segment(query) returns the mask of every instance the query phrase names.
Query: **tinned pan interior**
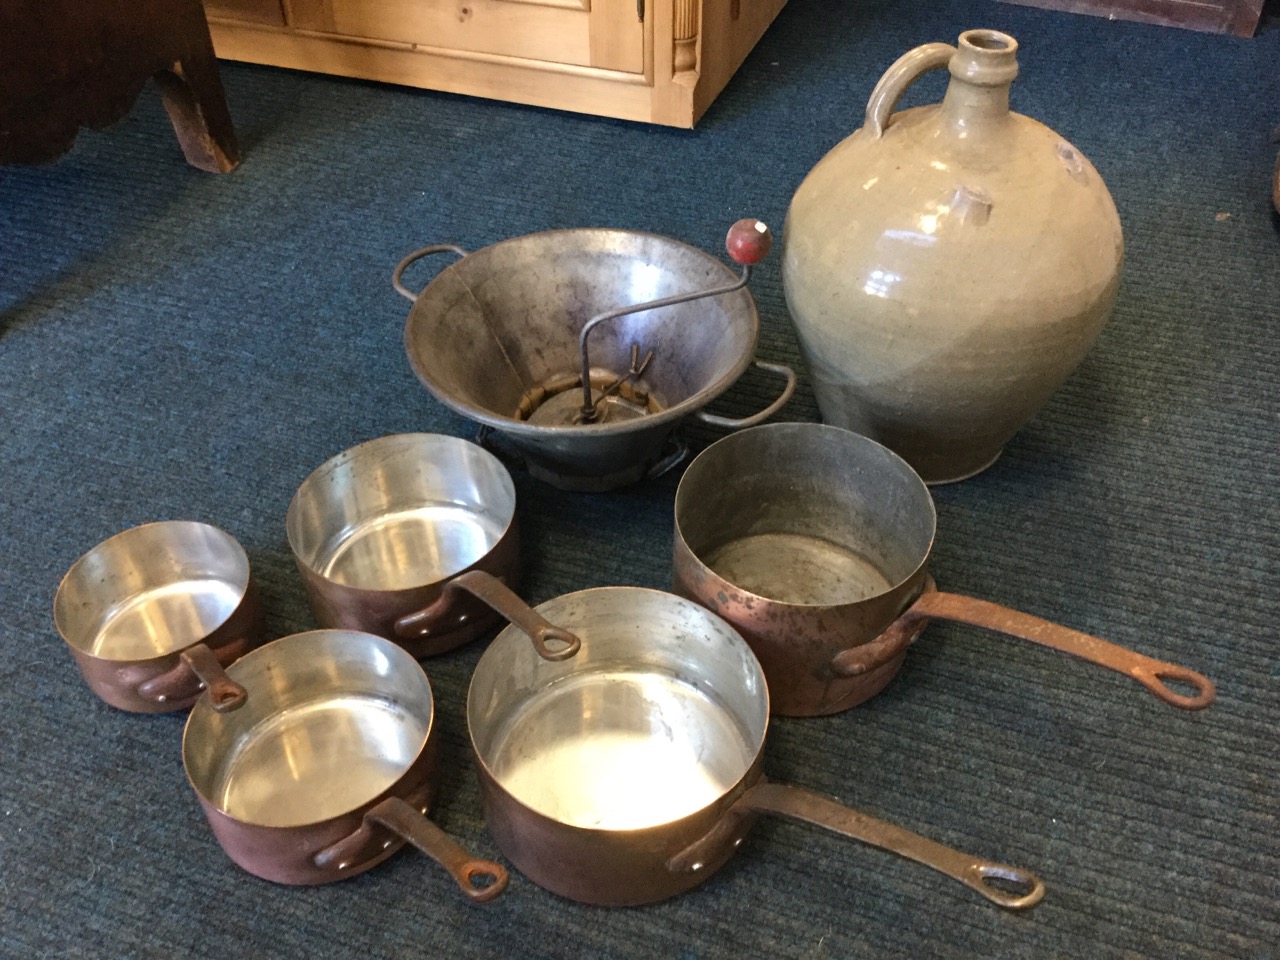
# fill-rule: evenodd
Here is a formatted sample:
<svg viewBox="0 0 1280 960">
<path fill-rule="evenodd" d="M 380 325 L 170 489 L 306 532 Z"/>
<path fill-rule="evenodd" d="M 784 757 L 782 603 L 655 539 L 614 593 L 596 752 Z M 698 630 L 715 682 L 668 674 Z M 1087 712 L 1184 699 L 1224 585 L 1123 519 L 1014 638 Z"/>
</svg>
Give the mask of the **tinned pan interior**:
<svg viewBox="0 0 1280 960">
<path fill-rule="evenodd" d="M 288 540 L 298 561 L 318 576 L 356 589 L 401 590 L 433 585 L 466 569 L 492 550 L 515 521 L 515 488 L 508 471 L 492 454 L 473 443 L 458 438 L 434 434 L 400 434 L 375 439 L 342 452 L 316 469 L 300 486 L 288 508 L 286 522 Z"/>
<path fill-rule="evenodd" d="M 433 721 L 433 698 L 426 674 L 410 654 L 388 640 L 354 630 L 317 630 L 283 637 L 251 652 L 227 669 L 228 675 L 248 691 L 246 705 L 229 713 L 216 712 L 205 695 L 192 708 L 183 736 L 183 763 L 192 786 L 205 801 L 234 820 L 259 826 L 292 827 L 320 823 L 361 808 L 390 788 L 407 772 L 427 744 Z"/>
<path fill-rule="evenodd" d="M 878 443 L 842 428 L 812 423 L 767 424 L 738 432 L 717 441 L 693 460 L 680 481 L 675 500 L 675 529 L 696 558 L 732 585 L 768 600 L 792 604 L 828 606 L 856 602 L 890 592 L 917 573 L 930 555 L 936 529 L 936 511 L 926 484 L 904 460 Z"/>
<path fill-rule="evenodd" d="M 164 521 L 131 528 L 103 541 L 77 560 L 64 577 L 54 598 L 54 625 L 69 645 L 77 650 L 105 660 L 122 661 L 145 660 L 177 652 L 207 637 L 230 618 L 247 592 L 251 572 L 247 555 L 236 539 L 218 528 L 196 521 Z"/>
<path fill-rule="evenodd" d="M 515 417 L 526 392 L 580 370 L 579 332 L 593 316 L 621 307 L 732 284 L 737 276 L 726 264 L 699 249 L 664 236 L 626 230 L 576 229 L 542 232 L 509 239 L 477 251 L 444 268 L 418 296 L 405 327 L 406 350 L 415 373 L 437 398 L 462 414 L 504 430 L 535 435 L 644 429 L 640 421 L 556 426 L 526 423 Z M 645 423 L 679 419 L 727 389 L 749 365 L 754 355 L 760 322 L 754 300 L 746 290 L 621 317 L 601 324 L 589 336 L 592 371 L 617 377 L 630 366 L 632 345 L 655 354 L 642 379 L 662 410 L 642 419 Z"/>
<path fill-rule="evenodd" d="M 495 782 L 525 806 L 554 821 L 585 829 L 632 830 L 673 822 L 710 806 L 740 782 L 762 751 L 768 717 L 768 697 L 763 672 L 748 646 L 729 625 L 698 605 L 666 593 L 633 587 L 595 588 L 556 598 L 537 607 L 541 616 L 581 637 L 582 649 L 571 659 L 551 663 L 539 657 L 526 635 L 513 626 L 502 631 L 480 659 L 471 682 L 467 707 L 470 733 L 478 761 Z"/>
</svg>

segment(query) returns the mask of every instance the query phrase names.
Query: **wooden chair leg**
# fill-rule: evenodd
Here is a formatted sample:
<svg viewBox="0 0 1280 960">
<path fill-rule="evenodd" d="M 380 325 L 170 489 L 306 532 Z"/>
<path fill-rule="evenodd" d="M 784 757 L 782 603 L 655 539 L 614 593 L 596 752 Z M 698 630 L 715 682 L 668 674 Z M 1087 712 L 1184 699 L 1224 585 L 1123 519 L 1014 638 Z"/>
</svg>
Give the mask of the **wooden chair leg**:
<svg viewBox="0 0 1280 960">
<path fill-rule="evenodd" d="M 163 97 L 163 102 L 187 161 L 192 165 L 208 172 L 223 173 L 232 171 L 240 162 L 239 147 L 210 45 L 207 58 L 190 58 L 175 62 L 171 68 L 157 73 L 155 79 Z"/>
<path fill-rule="evenodd" d="M 210 172 L 230 172 L 240 163 L 240 152 L 222 84 L 203 6 L 200 0 L 184 0 L 167 6 L 170 16 L 169 36 L 172 43 L 172 66 L 155 73 L 154 78 L 162 94 L 164 104 L 187 161 L 195 167 Z"/>
</svg>

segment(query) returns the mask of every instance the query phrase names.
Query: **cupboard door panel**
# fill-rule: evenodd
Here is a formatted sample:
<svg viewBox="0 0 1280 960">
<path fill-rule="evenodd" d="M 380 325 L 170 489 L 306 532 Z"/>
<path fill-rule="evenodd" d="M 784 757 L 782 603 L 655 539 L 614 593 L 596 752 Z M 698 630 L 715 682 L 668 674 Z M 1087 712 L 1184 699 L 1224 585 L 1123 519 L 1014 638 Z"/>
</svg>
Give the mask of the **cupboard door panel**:
<svg viewBox="0 0 1280 960">
<path fill-rule="evenodd" d="M 641 73 L 645 71 L 644 49 L 644 26 L 636 0 L 587 0 L 591 5 L 590 18 L 591 67 L 635 73 Z"/>
</svg>

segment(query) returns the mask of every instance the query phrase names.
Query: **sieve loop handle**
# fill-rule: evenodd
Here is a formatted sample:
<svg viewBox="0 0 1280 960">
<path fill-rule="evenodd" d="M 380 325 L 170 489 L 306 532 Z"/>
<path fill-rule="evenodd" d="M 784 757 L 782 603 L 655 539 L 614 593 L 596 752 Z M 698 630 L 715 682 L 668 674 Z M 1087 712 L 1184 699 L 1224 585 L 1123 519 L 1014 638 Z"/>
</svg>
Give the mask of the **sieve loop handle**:
<svg viewBox="0 0 1280 960">
<path fill-rule="evenodd" d="M 741 429 L 760 424 L 776 413 L 789 402 L 795 391 L 797 378 L 794 370 L 790 366 L 760 361 L 755 361 L 754 365 L 761 370 L 779 375 L 785 379 L 784 387 L 780 395 L 765 408 L 750 416 L 739 419 L 728 418 L 698 410 L 694 416 L 706 424 L 732 430 Z"/>
<path fill-rule="evenodd" d="M 413 263 L 426 256 L 444 252 L 452 252 L 460 258 L 468 256 L 469 252 L 460 246 L 449 244 L 435 244 L 417 250 L 404 257 L 394 268 L 392 276 L 392 284 L 396 291 L 411 301 L 416 301 L 421 291 L 415 293 L 406 288 L 402 282 L 402 276 L 405 269 Z"/>
<path fill-rule="evenodd" d="M 874 139 L 879 139 L 890 124 L 893 112 L 907 88 L 927 72 L 946 67 L 957 50 L 953 46 L 943 43 L 930 43 L 915 48 L 904 54 L 888 68 L 873 89 L 868 101 L 863 128 Z"/>
</svg>

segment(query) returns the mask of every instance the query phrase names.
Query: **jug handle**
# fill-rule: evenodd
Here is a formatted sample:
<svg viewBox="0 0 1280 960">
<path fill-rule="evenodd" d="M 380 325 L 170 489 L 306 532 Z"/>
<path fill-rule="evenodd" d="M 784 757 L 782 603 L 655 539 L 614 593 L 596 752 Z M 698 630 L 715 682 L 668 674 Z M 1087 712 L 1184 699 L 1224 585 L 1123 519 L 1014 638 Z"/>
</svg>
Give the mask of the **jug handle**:
<svg viewBox="0 0 1280 960">
<path fill-rule="evenodd" d="M 402 276 L 405 269 L 415 261 L 429 255 L 444 252 L 452 252 L 462 259 L 470 254 L 462 247 L 452 244 L 435 244 L 417 250 L 404 257 L 393 270 L 392 283 L 395 290 L 412 302 L 416 300 L 419 294 L 409 290 L 402 284 Z"/>
<path fill-rule="evenodd" d="M 944 43 L 930 43 L 915 48 L 907 52 L 891 65 L 874 87 L 867 104 L 864 127 L 873 139 L 879 139 L 889 125 L 894 109 L 907 88 L 925 73 L 947 66 L 951 58 L 957 51 L 954 46 Z"/>
<path fill-rule="evenodd" d="M 768 782 L 762 778 L 738 798 L 709 833 L 668 860 L 667 867 L 674 872 L 697 871 L 727 843 L 733 843 L 740 838 L 745 825 L 757 814 L 770 813 L 801 821 L 894 853 L 929 867 L 963 883 L 997 905 L 1011 910 L 1026 909 L 1036 905 L 1045 895 L 1045 886 L 1039 877 L 1031 871 L 978 858 L 845 806 L 834 799 L 804 788 Z M 1002 880 L 1021 888 L 1021 892 L 1011 893 L 991 883 L 992 878 Z"/>
<path fill-rule="evenodd" d="M 1158 660 L 1104 640 L 989 601 L 940 591 L 923 593 L 898 621 L 914 622 L 941 619 L 978 626 L 1055 649 L 1126 675 L 1136 680 L 1163 701 L 1179 708 L 1193 710 L 1207 708 L 1215 699 L 1215 686 L 1206 676 L 1182 666 Z M 1196 689 L 1195 695 L 1184 695 L 1169 687 L 1164 681 L 1170 679 L 1185 683 Z"/>
<path fill-rule="evenodd" d="M 708 413 L 702 410 L 697 411 L 696 415 L 698 419 L 707 424 L 732 430 L 758 425 L 776 413 L 789 402 L 795 391 L 797 380 L 794 370 L 787 365 L 770 363 L 756 360 L 753 364 L 759 369 L 782 376 L 786 381 L 779 397 L 762 410 L 743 419 L 734 419 Z"/>
</svg>

